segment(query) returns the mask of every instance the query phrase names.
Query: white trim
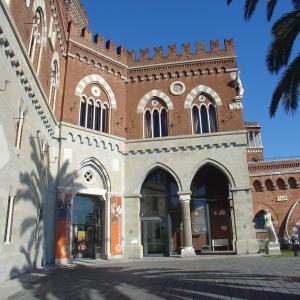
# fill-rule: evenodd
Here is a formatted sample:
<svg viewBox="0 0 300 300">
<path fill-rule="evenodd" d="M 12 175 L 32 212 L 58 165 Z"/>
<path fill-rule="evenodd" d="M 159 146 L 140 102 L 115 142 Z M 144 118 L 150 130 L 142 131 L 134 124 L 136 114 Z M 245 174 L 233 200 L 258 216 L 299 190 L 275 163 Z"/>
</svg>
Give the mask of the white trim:
<svg viewBox="0 0 300 300">
<path fill-rule="evenodd" d="M 143 96 L 139 102 L 137 109 L 137 113 L 143 113 L 146 105 L 148 101 L 155 97 L 162 99 L 166 104 L 168 109 L 169 110 L 173 110 L 174 108 L 173 104 L 170 98 L 163 92 L 159 90 L 152 90 Z"/>
<path fill-rule="evenodd" d="M 209 87 L 204 85 L 199 85 L 192 90 L 190 91 L 185 100 L 184 104 L 184 108 L 187 109 L 191 108 L 192 103 L 196 96 L 202 93 L 208 94 L 213 100 L 217 106 L 222 106 L 222 102 L 220 96 L 217 94 L 218 93 Z"/>
<path fill-rule="evenodd" d="M 106 92 L 111 104 L 111 108 L 115 109 L 117 108 L 115 95 L 114 94 L 111 88 L 107 82 L 101 76 L 97 74 L 92 74 L 83 78 L 78 84 L 75 91 L 75 95 L 80 96 L 82 96 L 82 93 L 85 88 L 90 84 L 95 83 L 100 85 Z"/>
</svg>

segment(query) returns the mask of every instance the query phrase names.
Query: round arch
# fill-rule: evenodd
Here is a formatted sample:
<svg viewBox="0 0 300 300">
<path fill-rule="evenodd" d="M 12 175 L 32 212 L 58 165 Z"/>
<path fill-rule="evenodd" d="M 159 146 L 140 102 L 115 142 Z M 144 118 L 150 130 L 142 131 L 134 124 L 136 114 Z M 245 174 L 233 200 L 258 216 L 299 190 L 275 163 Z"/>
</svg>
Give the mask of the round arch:
<svg viewBox="0 0 300 300">
<path fill-rule="evenodd" d="M 235 181 L 229 170 L 223 165 L 219 162 L 215 160 L 211 159 L 208 158 L 195 165 L 191 173 L 191 176 L 188 181 L 191 187 L 192 182 L 196 175 L 198 171 L 202 168 L 207 165 L 210 165 L 218 169 L 227 177 L 228 181 L 230 184 L 231 188 L 234 188 L 236 185 Z"/>
<path fill-rule="evenodd" d="M 42 44 L 45 45 L 46 45 L 47 41 L 47 23 L 46 8 L 44 0 L 34 0 L 32 8 L 33 14 L 35 14 L 36 10 L 40 8 L 42 12 L 43 20 L 43 25 L 42 40 Z"/>
<path fill-rule="evenodd" d="M 184 104 L 184 108 L 187 109 L 191 108 L 192 101 L 193 101 L 196 96 L 203 92 L 204 93 L 208 94 L 213 100 L 217 106 L 222 106 L 222 102 L 220 96 L 217 94 L 218 93 L 209 87 L 204 85 L 199 85 L 192 90 L 190 91 L 185 100 Z"/>
<path fill-rule="evenodd" d="M 116 105 L 116 99 L 114 94 L 111 88 L 104 78 L 97 74 L 91 74 L 93 75 L 89 75 L 83 78 L 78 84 L 75 91 L 75 95 L 80 96 L 82 95 L 82 93 L 86 86 L 87 86 L 92 83 L 96 83 L 103 87 L 106 92 L 111 103 L 111 106 L 114 110 L 117 106 Z"/>
<path fill-rule="evenodd" d="M 172 102 L 170 98 L 163 92 L 159 90 L 151 90 L 151 91 L 144 95 L 139 102 L 137 109 L 138 114 L 139 113 L 143 113 L 144 111 L 145 106 L 150 99 L 154 97 L 157 97 L 161 99 L 166 103 L 168 110 L 173 110 L 174 107 Z"/>
<path fill-rule="evenodd" d="M 139 178 L 140 178 L 138 182 L 137 187 L 136 193 L 139 194 L 140 194 L 141 189 L 144 182 L 149 174 L 156 169 L 162 169 L 169 173 L 175 180 L 177 184 L 179 193 L 181 190 L 182 192 L 182 185 L 180 180 L 176 172 L 166 165 L 158 162 L 156 162 L 147 167 L 144 171 Z"/>
</svg>

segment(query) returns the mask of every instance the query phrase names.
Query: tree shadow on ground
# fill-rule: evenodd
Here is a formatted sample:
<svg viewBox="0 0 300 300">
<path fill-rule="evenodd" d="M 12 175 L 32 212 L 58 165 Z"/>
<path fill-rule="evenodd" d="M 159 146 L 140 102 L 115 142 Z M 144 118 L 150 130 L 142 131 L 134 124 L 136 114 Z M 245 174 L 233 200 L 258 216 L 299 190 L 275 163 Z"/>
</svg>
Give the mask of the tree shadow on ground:
<svg viewBox="0 0 300 300">
<path fill-rule="evenodd" d="M 200 271 L 190 270 L 184 270 L 185 266 L 184 261 L 180 268 L 174 267 L 168 267 L 166 263 L 159 267 L 149 266 L 145 268 L 144 262 L 128 263 L 126 266 L 112 263 L 96 265 L 75 264 L 72 266 L 55 268 L 55 270 L 43 273 L 43 277 L 39 274 L 31 274 L 31 278 L 25 277 L 19 279 L 25 290 L 14 295 L 10 299 L 54 299 L 83 299 L 87 300 L 94 299 L 233 299 L 299 299 L 300 283 L 289 281 L 286 277 L 267 274 L 248 273 L 216 269 L 212 270 L 204 269 Z M 298 291 L 298 295 L 292 295 L 291 290 Z"/>
</svg>

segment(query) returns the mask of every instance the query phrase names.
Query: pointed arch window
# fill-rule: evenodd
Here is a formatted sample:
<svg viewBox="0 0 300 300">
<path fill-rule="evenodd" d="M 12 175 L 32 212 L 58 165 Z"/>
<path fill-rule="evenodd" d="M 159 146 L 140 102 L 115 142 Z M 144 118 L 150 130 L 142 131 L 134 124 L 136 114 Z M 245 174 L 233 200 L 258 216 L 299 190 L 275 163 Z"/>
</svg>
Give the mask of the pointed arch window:
<svg viewBox="0 0 300 300">
<path fill-rule="evenodd" d="M 101 129 L 101 113 L 102 115 L 101 110 L 102 110 L 101 107 L 101 103 L 99 102 L 97 102 L 95 106 L 95 120 L 94 129 L 98 131 L 102 130 Z"/>
<path fill-rule="evenodd" d="M 52 108 L 53 112 L 55 109 L 57 92 L 59 84 L 59 65 L 57 60 L 55 59 L 53 62 L 51 69 L 51 79 L 49 97 L 49 103 Z"/>
<path fill-rule="evenodd" d="M 168 136 L 168 112 L 166 108 L 164 107 L 160 107 L 162 108 L 156 107 L 158 108 L 151 109 L 147 109 L 144 114 L 144 137 L 146 138 L 157 137 L 161 137 Z"/>
<path fill-rule="evenodd" d="M 152 136 L 151 115 L 151 113 L 148 109 L 145 114 L 145 137 L 147 138 L 151 138 Z"/>
<path fill-rule="evenodd" d="M 200 127 L 200 123 L 199 108 L 197 106 L 193 106 L 192 112 L 193 116 L 193 123 L 194 133 L 198 134 L 201 133 Z"/>
<path fill-rule="evenodd" d="M 210 128 L 210 132 L 216 132 L 218 131 L 217 122 L 216 111 L 214 106 L 213 105 L 209 105 L 209 114 Z"/>
<path fill-rule="evenodd" d="M 91 129 L 102 132 L 109 133 L 109 125 L 110 107 L 107 102 L 102 103 L 100 99 L 96 101 L 91 97 L 88 101 L 84 94 L 81 98 L 79 118 L 79 126 L 84 127 Z"/>
<path fill-rule="evenodd" d="M 193 104 L 191 112 L 192 122 L 193 133 L 196 134 L 201 134 L 218 132 L 218 125 L 217 114 L 215 105 L 209 102 L 210 103 L 202 103 L 198 106 L 197 104 Z"/>
<path fill-rule="evenodd" d="M 103 105 L 102 116 L 102 132 L 108 133 L 108 110 L 109 112 L 107 104 L 105 104 Z"/>
</svg>

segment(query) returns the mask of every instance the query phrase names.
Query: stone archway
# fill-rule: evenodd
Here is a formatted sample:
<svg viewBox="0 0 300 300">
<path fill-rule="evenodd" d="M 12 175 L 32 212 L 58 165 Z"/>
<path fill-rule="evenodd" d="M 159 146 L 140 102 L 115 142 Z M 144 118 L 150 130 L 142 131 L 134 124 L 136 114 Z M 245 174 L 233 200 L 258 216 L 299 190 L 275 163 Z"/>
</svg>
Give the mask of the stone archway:
<svg viewBox="0 0 300 300">
<path fill-rule="evenodd" d="M 196 252 L 199 253 L 233 251 L 233 215 L 232 206 L 230 202 L 230 184 L 226 175 L 218 168 L 210 164 L 207 164 L 198 170 L 191 184 L 191 219 L 193 246 Z"/>
</svg>

